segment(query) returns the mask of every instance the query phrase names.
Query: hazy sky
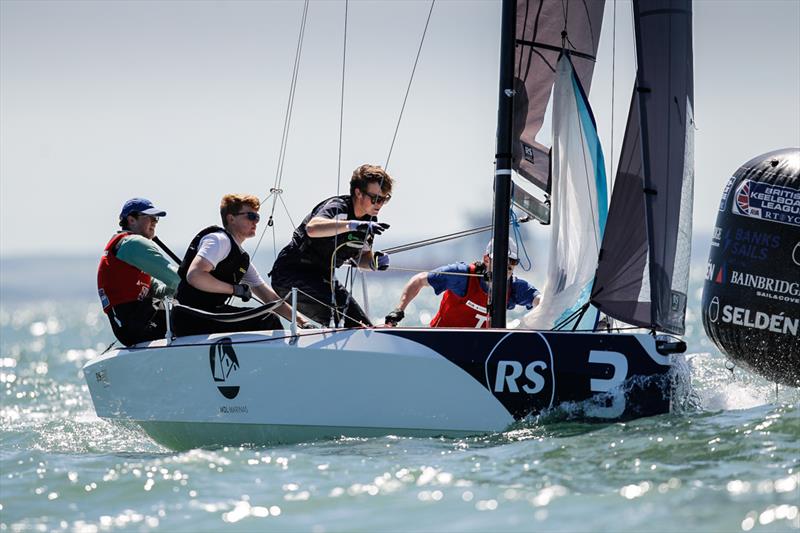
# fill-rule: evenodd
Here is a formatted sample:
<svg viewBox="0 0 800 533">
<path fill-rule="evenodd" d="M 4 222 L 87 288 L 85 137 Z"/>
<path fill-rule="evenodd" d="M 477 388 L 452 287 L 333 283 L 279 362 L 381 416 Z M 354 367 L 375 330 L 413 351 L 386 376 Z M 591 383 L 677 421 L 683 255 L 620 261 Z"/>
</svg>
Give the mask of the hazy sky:
<svg viewBox="0 0 800 533">
<path fill-rule="evenodd" d="M 170 213 L 159 225 L 159 235 L 181 253 L 197 230 L 218 221 L 218 201 L 225 192 L 243 192 L 266 196 L 273 185 L 303 2 L 212 1 L 0 1 L 0 252 L 4 256 L 32 253 L 92 253 L 100 251 L 115 228 L 120 206 L 130 196 L 146 196 Z M 499 0 L 437 1 L 388 171 L 398 179 L 394 198 L 381 215 L 393 225 L 384 244 L 394 244 L 465 228 L 467 217 L 488 216 L 491 210 L 498 60 Z M 695 0 L 694 9 L 696 156 L 695 229 L 702 231 L 712 228 L 722 186 L 740 164 L 759 153 L 800 144 L 800 0 Z M 384 164 L 430 1 L 352 1 L 349 6 L 341 175 L 342 192 L 353 168 L 364 162 Z M 344 1 L 311 1 L 283 177 L 284 199 L 296 224 L 318 200 L 336 193 Z M 632 81 L 630 2 L 616 3 L 615 152 L 620 148 Z M 611 120 L 611 40 L 614 4 L 608 1 L 591 97 L 609 163 Z M 280 206 L 275 228 L 279 248 L 288 241 L 292 226 Z"/>
</svg>

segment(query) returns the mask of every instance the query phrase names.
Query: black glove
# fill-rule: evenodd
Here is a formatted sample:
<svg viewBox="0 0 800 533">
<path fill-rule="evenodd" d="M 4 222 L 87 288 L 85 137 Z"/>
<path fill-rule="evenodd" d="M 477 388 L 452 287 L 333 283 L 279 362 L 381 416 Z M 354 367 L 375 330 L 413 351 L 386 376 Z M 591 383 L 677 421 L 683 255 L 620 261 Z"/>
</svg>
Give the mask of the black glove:
<svg viewBox="0 0 800 533">
<path fill-rule="evenodd" d="M 246 284 L 233 284 L 233 295 L 239 297 L 243 302 L 247 302 L 252 298 L 252 294 L 250 286 Z"/>
<path fill-rule="evenodd" d="M 404 310 L 397 308 L 386 315 L 385 320 L 385 324 L 392 327 L 397 326 L 400 321 L 404 318 Z"/>
<path fill-rule="evenodd" d="M 386 271 L 389 267 L 390 261 L 389 255 L 383 252 L 379 251 L 375 251 L 372 255 L 372 270 Z"/>
<path fill-rule="evenodd" d="M 371 233 L 377 235 L 381 234 L 391 226 L 387 223 L 368 221 L 364 221 L 352 220 L 348 222 L 348 230 L 351 231 L 363 233 L 367 235 Z"/>
<path fill-rule="evenodd" d="M 475 269 L 475 274 L 481 275 L 483 280 L 488 283 L 491 282 L 491 273 L 483 262 L 479 261 L 474 263 Z"/>
</svg>

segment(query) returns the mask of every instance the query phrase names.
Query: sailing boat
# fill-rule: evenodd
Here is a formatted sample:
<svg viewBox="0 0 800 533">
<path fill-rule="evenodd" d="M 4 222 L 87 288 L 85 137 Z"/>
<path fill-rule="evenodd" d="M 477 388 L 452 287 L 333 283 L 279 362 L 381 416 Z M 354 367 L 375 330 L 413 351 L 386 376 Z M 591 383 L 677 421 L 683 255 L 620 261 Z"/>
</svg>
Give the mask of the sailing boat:
<svg viewBox="0 0 800 533">
<path fill-rule="evenodd" d="M 406 435 L 455 437 L 503 431 L 514 422 L 567 403 L 590 418 L 610 420 L 667 413 L 671 403 L 670 372 L 683 343 L 649 334 L 505 329 L 505 305 L 494 305 L 491 312 L 492 329 L 375 328 L 272 331 L 169 338 L 109 352 L 88 363 L 83 370 L 99 417 L 135 422 L 157 442 L 174 449 L 220 445 L 284 443 L 342 436 Z M 682 334 L 685 309 L 692 188 L 692 69 L 690 0 L 654 0 L 634 2 L 638 71 L 614 193 L 605 219 L 604 176 L 582 172 L 595 188 L 582 196 L 571 181 L 577 173 L 573 146 L 586 148 L 594 170 L 604 167 L 585 94 L 598 41 L 603 6 L 601 1 L 503 0 L 497 160 L 495 180 L 493 302 L 506 293 L 506 250 L 511 202 L 543 221 L 553 220 L 568 248 L 566 263 L 556 262 L 550 299 L 565 301 L 585 318 L 590 306 L 619 320 L 651 330 Z M 534 140 L 552 90 L 563 100 L 555 110 L 562 125 L 552 153 Z M 512 185 L 512 172 L 554 197 L 551 205 Z M 594 245 L 595 259 L 578 274 L 566 271 L 589 259 Z"/>
</svg>

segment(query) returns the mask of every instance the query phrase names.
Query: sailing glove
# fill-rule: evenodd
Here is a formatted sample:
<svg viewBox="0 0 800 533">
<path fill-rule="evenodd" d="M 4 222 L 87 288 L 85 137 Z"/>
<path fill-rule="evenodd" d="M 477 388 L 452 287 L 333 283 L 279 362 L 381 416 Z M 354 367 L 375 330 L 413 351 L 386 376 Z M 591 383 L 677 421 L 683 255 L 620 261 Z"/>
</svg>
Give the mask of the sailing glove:
<svg viewBox="0 0 800 533">
<path fill-rule="evenodd" d="M 383 252 L 379 251 L 374 251 L 372 257 L 372 270 L 386 271 L 389 267 L 390 261 L 389 255 Z"/>
<path fill-rule="evenodd" d="M 397 326 L 400 321 L 404 318 L 404 312 L 402 309 L 396 308 L 388 314 L 385 318 L 385 325 L 394 327 Z"/>
<path fill-rule="evenodd" d="M 246 284 L 233 284 L 233 295 L 239 297 L 243 302 L 247 302 L 252 298 L 252 294 L 250 286 Z"/>
<path fill-rule="evenodd" d="M 347 224 L 348 231 L 352 231 L 367 234 L 367 235 L 371 233 L 377 235 L 381 234 L 391 226 L 389 224 L 380 222 L 368 221 L 350 220 Z"/>
</svg>

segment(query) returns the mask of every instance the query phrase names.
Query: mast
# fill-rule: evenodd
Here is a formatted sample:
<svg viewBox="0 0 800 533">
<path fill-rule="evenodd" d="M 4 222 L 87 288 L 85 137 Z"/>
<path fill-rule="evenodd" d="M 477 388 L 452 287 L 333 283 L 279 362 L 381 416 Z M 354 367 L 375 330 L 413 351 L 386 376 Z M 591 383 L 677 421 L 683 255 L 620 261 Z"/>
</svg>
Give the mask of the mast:
<svg viewBox="0 0 800 533">
<path fill-rule="evenodd" d="M 491 328 L 506 328 L 507 271 L 511 192 L 512 188 L 512 136 L 515 30 L 516 12 L 516 0 L 502 0 L 502 8 L 497 134 L 494 189 L 493 240 L 491 291 L 489 303 Z"/>
</svg>

